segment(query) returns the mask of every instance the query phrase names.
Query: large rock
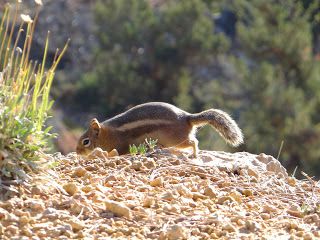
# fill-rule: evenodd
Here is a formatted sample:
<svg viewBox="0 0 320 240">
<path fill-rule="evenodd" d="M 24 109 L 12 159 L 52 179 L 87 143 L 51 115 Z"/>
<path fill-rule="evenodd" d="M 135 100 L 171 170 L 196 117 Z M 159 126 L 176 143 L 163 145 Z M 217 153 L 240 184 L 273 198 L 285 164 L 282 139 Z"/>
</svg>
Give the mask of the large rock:
<svg viewBox="0 0 320 240">
<path fill-rule="evenodd" d="M 209 166 L 216 167 L 221 170 L 225 170 L 233 172 L 240 172 L 247 171 L 249 175 L 253 175 L 261 173 L 276 175 L 280 177 L 287 177 L 288 175 L 286 170 L 281 164 L 278 160 L 271 156 L 263 153 L 259 155 L 243 152 L 232 153 L 215 151 L 200 151 L 198 159 L 191 161 L 196 164 L 200 164 L 205 166 Z"/>
</svg>

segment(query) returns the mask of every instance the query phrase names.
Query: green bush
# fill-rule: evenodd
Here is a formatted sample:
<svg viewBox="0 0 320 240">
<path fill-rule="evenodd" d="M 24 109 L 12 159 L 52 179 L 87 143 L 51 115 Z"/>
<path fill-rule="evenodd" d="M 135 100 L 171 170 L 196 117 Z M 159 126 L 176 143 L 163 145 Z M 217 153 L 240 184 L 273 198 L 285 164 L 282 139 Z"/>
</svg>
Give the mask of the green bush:
<svg viewBox="0 0 320 240">
<path fill-rule="evenodd" d="M 35 171 L 40 165 L 39 157 L 37 153 L 46 149 L 47 142 L 53 135 L 49 132 L 50 128 L 45 126 L 45 122 L 48 117 L 48 113 L 53 103 L 49 97 L 50 90 L 54 75 L 55 70 L 67 46 L 67 44 L 59 54 L 58 51 L 52 65 L 45 71 L 47 52 L 49 43 L 49 39 L 47 38 L 43 55 L 43 61 L 39 64 L 29 60 L 29 55 L 31 47 L 35 24 L 38 14 L 34 17 L 34 22 L 29 16 L 21 14 L 19 17 L 18 6 L 12 7 L 8 5 L 3 13 L 0 28 L 0 57 L 1 61 L 0 68 L 1 71 L 0 76 L 0 180 L 9 179 L 26 179 L 30 171 Z M 20 25 L 17 38 L 13 41 L 14 26 L 19 23 Z M 18 41 L 23 39 L 23 48 L 18 47 Z"/>
<path fill-rule="evenodd" d="M 300 1 L 270 1 L 254 0 L 250 2 L 239 0 L 233 6 L 238 18 L 237 31 L 240 44 L 239 49 L 242 53 L 242 59 L 238 58 L 235 64 L 241 77 L 241 90 L 244 96 L 242 102 L 240 119 L 246 136 L 246 149 L 252 152 L 265 152 L 276 157 L 282 141 L 284 142 L 280 157 L 284 165 L 291 171 L 297 167 L 313 174 L 319 174 L 320 167 L 319 162 L 320 157 L 319 144 L 320 140 L 319 111 L 320 84 L 319 80 L 320 72 L 320 64 L 313 54 L 312 27 L 313 23 L 312 16 L 315 5 L 310 4 L 310 8 L 305 9 Z"/>
<path fill-rule="evenodd" d="M 167 1 L 157 8 L 152 7 L 149 0 L 111 0 L 109 1 L 98 1 L 94 11 L 98 28 L 96 34 L 99 45 L 97 49 L 92 71 L 84 76 L 79 82 L 78 86 L 80 91 L 77 101 L 83 108 L 110 114 L 116 113 L 128 106 L 148 101 L 168 101 L 189 108 L 192 104 L 189 94 L 191 90 L 192 83 L 188 82 L 198 64 L 207 65 L 215 54 L 227 48 L 229 41 L 221 34 L 209 34 L 214 32 L 214 25 L 210 11 L 206 3 L 201 0 Z"/>
</svg>

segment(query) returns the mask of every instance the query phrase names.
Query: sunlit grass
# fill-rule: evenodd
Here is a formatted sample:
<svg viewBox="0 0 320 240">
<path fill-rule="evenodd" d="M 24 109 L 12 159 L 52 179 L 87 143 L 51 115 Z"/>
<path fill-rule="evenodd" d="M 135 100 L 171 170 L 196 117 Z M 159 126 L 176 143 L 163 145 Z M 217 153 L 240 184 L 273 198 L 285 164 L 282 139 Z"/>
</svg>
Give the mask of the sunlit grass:
<svg viewBox="0 0 320 240">
<path fill-rule="evenodd" d="M 42 61 L 41 63 L 33 62 L 29 58 L 35 26 L 38 16 L 39 8 L 33 20 L 27 15 L 23 15 L 19 13 L 19 2 L 13 6 L 7 6 L 3 13 L 0 25 L 0 134 L 0 181 L 6 179 L 27 179 L 29 171 L 34 171 L 39 168 L 40 162 L 37 153 L 45 150 L 48 140 L 53 136 L 50 132 L 50 127 L 45 127 L 45 121 L 49 117 L 48 113 L 53 103 L 49 96 L 50 91 L 55 71 L 59 62 L 67 47 L 67 44 L 59 53 L 58 49 L 51 66 L 46 66 L 47 55 L 49 47 L 49 32 L 46 41 Z M 14 40 L 15 28 L 18 24 L 19 29 Z M 21 46 L 18 46 L 19 41 Z"/>
</svg>

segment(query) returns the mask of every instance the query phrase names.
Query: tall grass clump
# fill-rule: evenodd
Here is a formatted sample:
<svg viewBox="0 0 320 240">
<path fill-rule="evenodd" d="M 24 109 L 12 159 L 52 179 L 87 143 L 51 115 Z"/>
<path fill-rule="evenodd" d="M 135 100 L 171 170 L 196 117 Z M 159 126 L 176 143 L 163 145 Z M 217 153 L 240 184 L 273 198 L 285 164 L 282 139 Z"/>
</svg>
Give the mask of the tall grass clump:
<svg viewBox="0 0 320 240">
<path fill-rule="evenodd" d="M 24 180 L 28 178 L 30 172 L 34 172 L 42 166 L 38 153 L 45 151 L 48 141 L 53 136 L 50 132 L 50 127 L 45 127 L 45 121 L 49 117 L 48 113 L 53 103 L 50 99 L 49 95 L 56 68 L 62 56 L 66 49 L 67 45 L 63 48 L 61 52 L 57 51 L 53 60 L 51 66 L 46 66 L 46 62 L 49 43 L 49 32 L 46 41 L 42 61 L 38 63 L 29 59 L 29 55 L 31 48 L 35 26 L 39 11 L 39 5 L 33 21 L 28 15 L 19 14 L 19 3 L 17 1 L 14 7 L 9 5 L 4 9 L 0 24 L 0 185 L 7 180 Z M 19 26 L 19 30 L 15 31 L 15 26 Z M 35 2 L 39 4 L 40 0 Z"/>
</svg>

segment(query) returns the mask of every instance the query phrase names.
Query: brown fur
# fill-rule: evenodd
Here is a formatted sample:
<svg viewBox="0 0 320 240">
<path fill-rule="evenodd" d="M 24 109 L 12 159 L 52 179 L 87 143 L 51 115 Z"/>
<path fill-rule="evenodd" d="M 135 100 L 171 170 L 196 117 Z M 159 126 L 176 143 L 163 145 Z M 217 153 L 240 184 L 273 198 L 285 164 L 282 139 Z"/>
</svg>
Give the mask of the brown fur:
<svg viewBox="0 0 320 240">
<path fill-rule="evenodd" d="M 77 148 L 77 153 L 82 154 L 86 154 L 96 147 L 100 147 L 104 150 L 109 151 L 116 148 L 120 154 L 124 154 L 128 153 L 130 144 L 141 144 L 146 138 L 157 139 L 159 147 L 170 147 L 183 148 L 192 147 L 195 157 L 198 151 L 198 142 L 195 136 L 197 126 L 208 124 L 215 128 L 226 141 L 234 146 L 240 145 L 243 141 L 243 137 L 240 129 L 231 117 L 226 113 L 220 110 L 212 109 L 196 114 L 190 114 L 170 104 L 157 102 L 153 102 L 139 105 L 100 124 L 96 119 L 91 120 L 88 130 L 80 137 Z M 91 144 L 86 144 L 89 140 Z"/>
</svg>

